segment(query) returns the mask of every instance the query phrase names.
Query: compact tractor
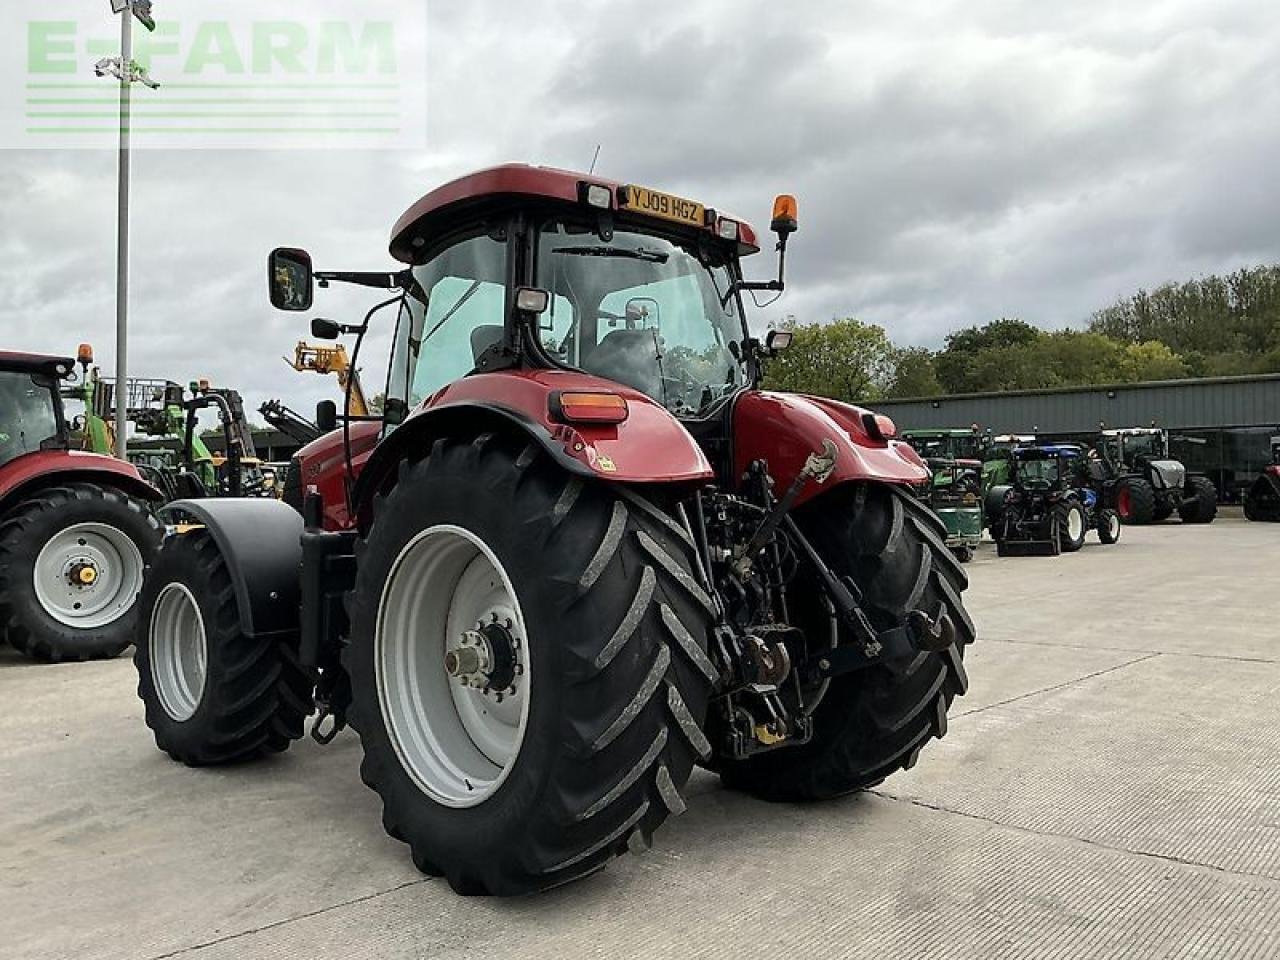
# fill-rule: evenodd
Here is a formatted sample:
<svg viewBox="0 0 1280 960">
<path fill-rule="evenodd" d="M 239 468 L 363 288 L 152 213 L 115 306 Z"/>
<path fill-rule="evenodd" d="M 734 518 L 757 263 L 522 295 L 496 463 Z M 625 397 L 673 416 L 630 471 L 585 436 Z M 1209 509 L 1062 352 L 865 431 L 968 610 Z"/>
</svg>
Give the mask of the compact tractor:
<svg viewBox="0 0 1280 960">
<path fill-rule="evenodd" d="M 276 501 L 187 501 L 167 509 L 187 523 L 166 539 L 145 586 L 137 665 L 147 721 L 161 750 L 190 765 L 218 764 L 288 747 L 313 711 L 312 736 L 327 743 L 348 721 L 363 742 L 362 778 L 381 797 L 386 831 L 409 846 L 416 866 L 464 893 L 517 894 L 549 888 L 600 869 L 616 854 L 648 848 L 655 829 L 686 807 L 682 789 L 697 763 L 718 771 L 727 784 L 775 801 L 817 800 L 857 791 L 915 763 L 923 745 L 946 732 L 948 707 L 968 686 L 961 658 L 975 631 L 960 599 L 967 583 L 939 521 L 912 493 L 929 472 L 887 417 L 844 403 L 759 390 L 760 367 L 787 344 L 785 331 L 761 341 L 749 335 L 744 300 L 759 292 L 781 293 L 787 240 L 797 228 L 795 200 L 779 197 L 773 216 L 780 262 L 777 280 L 746 281 L 740 263 L 760 248 L 752 227 L 688 199 L 566 171 L 510 165 L 473 174 L 426 194 L 394 227 L 390 251 L 404 268 L 384 273 L 317 273 L 303 250 L 275 250 L 268 269 L 274 305 L 306 312 L 316 283 L 348 282 L 383 289 L 384 300 L 358 324 L 313 323 L 311 332 L 357 336 L 351 362 L 380 308 L 391 311 L 391 357 L 383 411 L 362 417 L 321 404 L 316 422 L 336 429 L 299 452 L 295 467 L 302 512 Z"/>
<path fill-rule="evenodd" d="M 1082 548 L 1089 530 L 1095 529 L 1102 544 L 1114 544 L 1120 539 L 1121 525 L 1119 516 L 1090 484 L 1089 468 L 1083 447 L 1070 444 L 1037 444 L 1014 447 L 1009 456 L 1011 485 L 993 487 L 988 496 L 988 505 L 992 508 L 991 528 L 999 556 L 1034 555 L 1055 556 L 1062 552 L 1075 552 Z"/>
<path fill-rule="evenodd" d="M 162 497 L 131 465 L 111 457 L 75 450 L 63 407 L 63 382 L 74 375 L 74 360 L 0 351 L 0 636 L 25 655 L 44 661 L 65 661 L 118 656 L 133 640 L 144 571 L 161 538 L 161 530 L 151 506 Z"/>
<path fill-rule="evenodd" d="M 1261 521 L 1280 522 L 1280 436 L 1271 437 L 1271 461 L 1246 493 L 1244 499 L 1244 514 L 1249 521 Z"/>
<path fill-rule="evenodd" d="M 933 476 L 924 493 L 925 501 L 946 525 L 948 546 L 962 563 L 970 561 L 980 544 L 985 523 L 983 512 L 982 456 L 986 439 L 976 428 L 971 430 L 922 430 L 904 431 L 903 438 L 912 445 L 926 462 Z"/>
<path fill-rule="evenodd" d="M 1105 467 L 1107 478 L 1115 482 L 1117 491 L 1116 507 L 1124 523 L 1137 525 L 1163 521 L 1176 511 L 1184 523 L 1211 523 L 1217 515 L 1217 491 L 1211 480 L 1204 475 L 1189 472 L 1182 463 L 1170 457 L 1168 432 L 1152 427 L 1102 431 L 1095 441 L 1093 449 Z"/>
</svg>

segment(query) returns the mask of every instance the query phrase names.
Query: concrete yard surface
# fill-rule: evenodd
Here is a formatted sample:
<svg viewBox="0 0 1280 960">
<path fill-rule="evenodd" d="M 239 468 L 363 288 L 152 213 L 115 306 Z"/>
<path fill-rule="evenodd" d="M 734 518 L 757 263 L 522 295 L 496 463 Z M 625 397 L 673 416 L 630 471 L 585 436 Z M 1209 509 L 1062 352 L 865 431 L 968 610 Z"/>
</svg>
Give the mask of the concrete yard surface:
<svg viewBox="0 0 1280 960">
<path fill-rule="evenodd" d="M 1211 526 L 1127 528 L 1121 544 L 1060 557 L 997 560 L 988 544 L 972 565 L 968 601 L 981 635 L 965 658 L 972 688 L 952 709 L 948 736 L 925 749 L 917 767 L 862 795 L 815 806 L 769 805 L 729 791 L 703 772 L 689 784 L 689 810 L 661 831 L 650 854 L 618 860 L 596 877 L 549 894 L 513 901 L 461 898 L 415 870 L 404 847 L 382 832 L 379 800 L 358 780 L 360 745 L 350 732 L 326 749 L 306 739 L 278 758 L 220 770 L 187 770 L 157 751 L 144 723 L 131 661 L 39 667 L 0 647 L 0 959 L 321 958 L 827 957 L 906 958 L 1278 958 L 1280 950 L 1280 527 L 1224 518 Z"/>
</svg>

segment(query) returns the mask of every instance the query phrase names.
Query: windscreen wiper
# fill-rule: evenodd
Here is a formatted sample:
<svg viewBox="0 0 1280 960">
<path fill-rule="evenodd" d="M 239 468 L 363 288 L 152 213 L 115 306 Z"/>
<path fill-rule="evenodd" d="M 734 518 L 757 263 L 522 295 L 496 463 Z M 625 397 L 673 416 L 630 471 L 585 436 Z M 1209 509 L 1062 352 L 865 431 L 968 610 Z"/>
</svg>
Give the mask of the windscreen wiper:
<svg viewBox="0 0 1280 960">
<path fill-rule="evenodd" d="M 633 259 L 662 264 L 666 263 L 669 259 L 669 254 L 642 248 L 633 249 L 607 246 L 584 246 L 580 247 L 569 247 L 553 248 L 552 253 L 580 256 L 604 257 Z"/>
</svg>

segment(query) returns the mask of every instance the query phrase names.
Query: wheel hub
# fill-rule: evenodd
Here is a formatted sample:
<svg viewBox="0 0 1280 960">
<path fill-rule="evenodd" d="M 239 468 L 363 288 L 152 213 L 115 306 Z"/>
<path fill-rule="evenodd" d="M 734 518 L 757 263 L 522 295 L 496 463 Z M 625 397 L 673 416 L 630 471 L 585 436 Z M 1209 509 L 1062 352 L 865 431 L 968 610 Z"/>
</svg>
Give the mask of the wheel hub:
<svg viewBox="0 0 1280 960">
<path fill-rule="evenodd" d="M 100 574 L 92 560 L 78 561 L 72 564 L 67 573 L 67 579 L 69 584 L 76 587 L 89 587 L 96 583 Z"/>
<path fill-rule="evenodd" d="M 506 695 L 515 693 L 515 680 L 523 671 L 518 652 L 521 643 L 513 632 L 513 621 L 508 618 L 499 622 L 497 613 L 493 613 L 489 623 L 477 622 L 477 629 L 465 631 L 456 646 L 447 651 L 444 659 L 445 671 L 454 680 L 463 686 L 482 691 L 485 695 L 494 694 L 500 703 Z"/>
</svg>

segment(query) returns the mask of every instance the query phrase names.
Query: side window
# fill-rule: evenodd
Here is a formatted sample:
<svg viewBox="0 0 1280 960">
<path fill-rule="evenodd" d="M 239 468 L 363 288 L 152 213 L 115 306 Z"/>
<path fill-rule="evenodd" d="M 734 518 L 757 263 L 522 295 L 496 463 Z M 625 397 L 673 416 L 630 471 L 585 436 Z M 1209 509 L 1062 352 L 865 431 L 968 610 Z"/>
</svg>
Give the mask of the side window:
<svg viewBox="0 0 1280 960">
<path fill-rule="evenodd" d="M 409 297 L 407 316 L 401 317 L 389 385 L 388 395 L 399 395 L 407 381 L 410 406 L 416 405 L 443 387 L 472 373 L 485 350 L 501 342 L 504 333 L 506 309 L 505 263 L 507 245 L 484 234 L 456 243 L 413 272 L 426 297 L 426 304 Z"/>
</svg>

